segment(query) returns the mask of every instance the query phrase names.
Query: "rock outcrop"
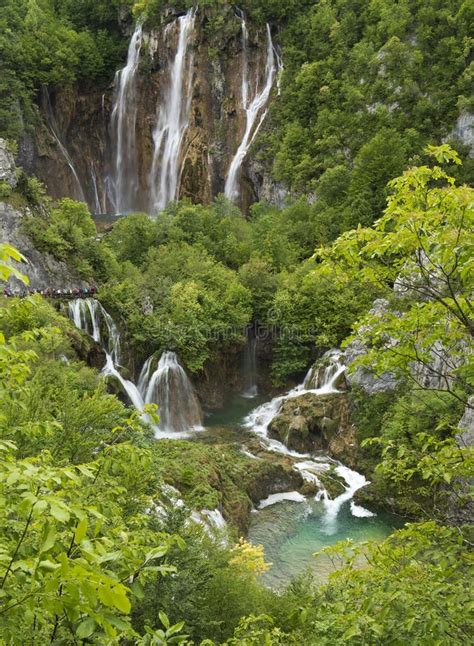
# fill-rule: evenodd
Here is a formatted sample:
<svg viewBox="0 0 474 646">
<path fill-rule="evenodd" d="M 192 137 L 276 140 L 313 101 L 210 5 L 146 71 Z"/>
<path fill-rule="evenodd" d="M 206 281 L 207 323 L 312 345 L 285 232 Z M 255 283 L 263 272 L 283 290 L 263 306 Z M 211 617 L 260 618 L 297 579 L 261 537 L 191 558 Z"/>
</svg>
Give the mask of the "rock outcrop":
<svg viewBox="0 0 474 646">
<path fill-rule="evenodd" d="M 38 251 L 22 229 L 22 221 L 29 210 L 20 210 L 4 202 L 0 202 L 0 241 L 8 243 L 12 245 L 21 252 L 26 259 L 26 263 L 18 267 L 22 273 L 29 277 L 29 288 L 41 290 L 49 287 L 55 289 L 72 289 L 88 285 L 70 270 L 67 264 L 59 261 L 49 254 Z M 12 277 L 7 284 L 13 288 L 24 287 L 24 285 Z"/>
<path fill-rule="evenodd" d="M 461 141 L 462 144 L 469 147 L 470 151 L 470 157 L 474 156 L 474 115 L 464 110 L 459 116 L 452 132 L 452 136 Z"/>
<path fill-rule="evenodd" d="M 11 190 L 16 186 L 17 180 L 13 155 L 9 150 L 6 141 L 0 137 L 0 182 L 6 183 Z"/>
<path fill-rule="evenodd" d="M 6 202 L 0 202 L 0 242 L 10 244 L 20 251 L 26 259 L 26 263 L 19 267 L 23 274 L 27 275 L 29 279 L 29 287 L 35 289 L 44 289 L 50 287 L 54 289 L 70 289 L 77 287 L 86 286 L 71 270 L 64 262 L 60 262 L 49 254 L 39 252 L 23 230 L 22 224 L 29 211 L 26 207 L 18 208 Z M 15 188 L 17 174 L 13 157 L 9 151 L 4 140 L 0 138 L 0 176 L 11 188 Z M 9 286 L 13 288 L 25 286 L 16 279 L 12 277 L 9 281 Z"/>
<path fill-rule="evenodd" d="M 310 452 L 323 451 L 351 466 L 355 464 L 357 448 L 355 428 L 351 424 L 349 418 L 349 404 L 347 396 L 343 393 L 318 394 L 310 392 L 306 392 L 300 396 L 284 400 L 278 413 L 270 423 L 268 428 L 269 436 L 282 442 L 289 448 L 301 452 Z"/>
</svg>

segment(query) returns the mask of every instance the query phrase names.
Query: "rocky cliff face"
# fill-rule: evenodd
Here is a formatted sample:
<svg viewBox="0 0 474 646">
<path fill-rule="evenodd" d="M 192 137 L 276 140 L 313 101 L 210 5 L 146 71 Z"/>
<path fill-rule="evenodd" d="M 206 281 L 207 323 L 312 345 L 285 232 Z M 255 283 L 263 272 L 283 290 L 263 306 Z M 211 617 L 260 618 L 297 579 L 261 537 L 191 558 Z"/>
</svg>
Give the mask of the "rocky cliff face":
<svg viewBox="0 0 474 646">
<path fill-rule="evenodd" d="M 21 267 L 21 272 L 29 277 L 29 288 L 41 290 L 50 287 L 57 289 L 70 289 L 76 287 L 86 286 L 80 278 L 74 274 L 66 264 L 57 260 L 47 253 L 40 253 L 26 234 L 22 225 L 24 218 L 29 212 L 28 207 L 16 207 L 6 201 L 0 201 L 0 242 L 10 244 L 22 253 L 26 261 Z M 8 185 L 9 189 L 14 189 L 17 185 L 17 172 L 13 157 L 4 140 L 0 138 L 0 182 Z M 12 277 L 8 282 L 8 287 L 23 289 L 24 284 Z"/>
<path fill-rule="evenodd" d="M 190 67 L 189 87 L 183 100 L 189 101 L 187 124 L 180 147 L 177 197 L 205 203 L 224 191 L 226 178 L 233 159 L 245 134 L 247 123 L 243 77 L 245 69 L 250 93 L 264 86 L 267 77 L 269 42 L 266 29 L 246 23 L 230 6 L 218 9 L 223 18 L 222 26 L 216 27 L 210 10 L 200 9 L 194 17 L 185 64 Z M 113 177 L 116 149 L 113 128 L 113 110 L 117 95 L 117 79 L 107 87 L 72 86 L 42 93 L 39 106 L 44 122 L 37 130 L 34 142 L 23 142 L 20 160 L 27 171 L 35 174 L 46 183 L 49 193 L 55 197 L 69 196 L 86 201 L 93 212 L 114 212 L 107 185 Z M 138 186 L 132 210 L 150 211 L 151 178 L 154 146 L 153 132 L 170 88 L 180 36 L 180 22 L 177 17 L 168 15 L 159 29 L 143 32 L 134 89 L 136 110 L 135 143 Z M 244 161 L 239 178 L 240 194 L 237 202 L 244 210 L 260 196 L 271 196 L 274 192 L 264 167 L 259 167 L 256 172 L 251 149 Z M 272 46 L 275 57 L 272 94 L 259 112 L 254 127 L 264 121 L 265 109 L 276 94 L 278 55 Z M 282 196 L 279 187 L 275 195 Z M 248 96 L 249 105 L 254 96 Z M 245 27 L 246 41 L 242 36 Z"/>
</svg>

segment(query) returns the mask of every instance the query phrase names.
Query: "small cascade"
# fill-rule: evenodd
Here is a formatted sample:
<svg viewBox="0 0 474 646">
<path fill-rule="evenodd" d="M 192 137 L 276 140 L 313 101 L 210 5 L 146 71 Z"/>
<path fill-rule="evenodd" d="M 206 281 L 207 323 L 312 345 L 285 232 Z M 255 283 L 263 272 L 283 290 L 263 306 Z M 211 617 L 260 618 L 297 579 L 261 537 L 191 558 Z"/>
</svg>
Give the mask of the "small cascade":
<svg viewBox="0 0 474 646">
<path fill-rule="evenodd" d="M 52 107 L 49 93 L 46 87 L 42 85 L 41 94 L 42 102 L 45 110 L 46 118 L 48 127 L 73 175 L 75 183 L 75 193 L 74 197 L 80 201 L 86 201 L 80 180 L 71 157 L 66 147 L 61 140 L 59 135 L 59 131 Z"/>
<path fill-rule="evenodd" d="M 352 501 L 353 496 L 356 491 L 368 484 L 364 476 L 336 462 L 328 457 L 320 457 L 303 454 L 290 450 L 282 443 L 267 436 L 268 428 L 272 420 L 278 414 L 283 401 L 309 393 L 323 395 L 340 392 L 336 388 L 346 367 L 341 361 L 341 354 L 335 351 L 328 354 L 330 361 L 326 367 L 315 370 L 311 368 L 302 384 L 294 388 L 285 395 L 280 396 L 258 407 L 247 416 L 244 423 L 247 428 L 261 437 L 263 446 L 268 450 L 295 457 L 301 460 L 294 464 L 294 468 L 299 472 L 305 481 L 318 487 L 315 501 L 323 501 L 325 512 L 323 521 L 324 525 L 324 532 L 330 535 L 337 531 L 337 518 L 340 510 L 344 503 L 351 501 L 351 512 L 353 516 L 362 517 L 373 516 L 372 512 L 357 505 Z M 331 466 L 337 465 L 334 469 L 335 473 L 345 481 L 347 485 L 344 492 L 332 501 L 321 480 L 321 475 L 330 470 Z M 272 504 L 280 501 L 278 497 L 271 497 L 267 504 Z M 296 500 L 292 493 L 288 500 Z"/>
<path fill-rule="evenodd" d="M 145 364 L 139 379 L 139 391 L 146 404 L 157 404 L 159 408 L 160 421 L 159 428 L 166 433 L 181 433 L 194 429 L 201 428 L 202 416 L 201 408 L 190 380 L 180 364 L 175 352 L 164 352 L 155 371 L 151 369 L 151 362 Z"/>
<path fill-rule="evenodd" d="M 117 327 L 112 318 L 103 307 L 100 302 L 92 298 L 85 299 L 77 299 L 70 301 L 68 305 L 70 317 L 78 328 L 93 338 L 103 349 L 107 356 L 110 356 L 111 360 L 114 364 L 118 365 L 120 361 L 120 335 Z"/>
<path fill-rule="evenodd" d="M 304 387 L 307 391 L 316 389 L 322 392 L 334 392 L 338 383 L 340 377 L 345 373 L 346 367 L 342 360 L 341 353 L 335 349 L 325 354 L 323 358 L 328 362 L 326 366 L 322 366 L 310 369 L 304 381 Z"/>
<path fill-rule="evenodd" d="M 92 184 L 92 190 L 94 201 L 94 214 L 98 215 L 102 213 L 106 213 L 106 205 L 103 200 L 100 199 L 99 192 L 99 188 L 97 175 L 93 161 L 90 167 L 91 180 Z"/>
<path fill-rule="evenodd" d="M 190 516 L 190 520 L 199 525 L 201 525 L 210 538 L 224 546 L 228 544 L 227 524 L 219 509 L 209 510 L 204 509 L 200 511 L 193 511 Z"/>
<path fill-rule="evenodd" d="M 136 207 L 139 185 L 137 169 L 136 130 L 136 124 L 138 107 L 137 96 L 137 78 L 143 34 L 141 24 L 137 23 L 129 45 L 126 66 L 116 73 L 115 82 L 115 94 L 111 118 L 111 136 L 113 147 L 112 176 L 106 179 L 109 200 L 117 214 L 129 213 Z"/>
<path fill-rule="evenodd" d="M 177 199 L 180 170 L 180 162 L 182 143 L 188 126 L 192 92 L 191 91 L 193 60 L 192 54 L 189 54 L 190 39 L 193 32 L 195 16 L 194 8 L 165 28 L 164 37 L 165 43 L 176 29 L 176 24 L 178 31 L 178 42 L 175 57 L 170 70 L 168 85 L 165 95 L 161 99 L 156 126 L 153 132 L 153 140 L 154 148 L 152 166 L 149 179 L 150 186 L 151 214 L 163 210 L 170 201 Z"/>
<path fill-rule="evenodd" d="M 139 412 L 143 411 L 144 407 L 144 402 L 137 387 L 133 382 L 122 377 L 115 364 L 110 354 L 106 354 L 106 364 L 103 369 L 103 374 L 106 376 L 112 376 L 116 378 L 122 386 L 133 405 Z"/>
<path fill-rule="evenodd" d="M 276 56 L 272 40 L 270 26 L 266 25 L 267 37 L 267 57 L 265 71 L 265 81 L 263 87 L 258 91 L 258 83 L 253 97 L 251 100 L 252 90 L 248 66 L 248 32 L 245 20 L 242 15 L 241 19 L 242 31 L 242 76 L 241 95 L 242 107 L 245 112 L 246 125 L 241 142 L 230 165 L 225 185 L 225 196 L 234 202 L 238 200 L 240 193 L 239 183 L 241 167 L 250 147 L 259 131 L 268 111 L 268 102 L 277 71 L 277 66 L 281 65 L 281 59 Z"/>
<path fill-rule="evenodd" d="M 102 371 L 105 376 L 112 376 L 118 380 L 135 408 L 142 412 L 144 407 L 144 402 L 135 384 L 121 375 L 118 369 L 120 358 L 120 334 L 112 318 L 103 307 L 100 302 L 92 298 L 86 299 L 77 299 L 69 302 L 69 314 L 76 327 L 92 337 L 103 349 L 106 355 L 106 362 Z"/>
<path fill-rule="evenodd" d="M 272 494 L 265 499 L 260 501 L 258 505 L 258 509 L 263 509 L 274 504 L 284 501 L 301 502 L 306 502 L 306 497 L 296 491 L 287 492 Z"/>
<path fill-rule="evenodd" d="M 148 385 L 152 376 L 154 371 L 153 366 L 155 358 L 152 354 L 145 362 L 140 373 L 137 386 L 139 391 L 142 395 L 143 398 L 145 398 Z"/>
<path fill-rule="evenodd" d="M 257 378 L 258 374 L 257 357 L 257 338 L 254 336 L 249 336 L 244 349 L 243 364 L 243 371 L 245 382 L 245 386 L 242 395 L 245 398 L 255 398 L 258 394 L 258 389 Z"/>
<path fill-rule="evenodd" d="M 351 501 L 356 491 L 369 484 L 364 476 L 342 465 L 338 465 L 334 471 L 345 480 L 347 486 L 344 492 L 335 498 L 331 500 L 325 491 L 323 494 L 323 498 L 325 510 L 325 515 L 323 519 L 325 527 L 325 533 L 330 534 L 337 532 L 336 520 L 340 510 L 344 503 Z M 352 514 L 357 515 L 352 507 L 351 508 Z M 367 514 L 372 515 L 368 510 L 364 510 Z"/>
<path fill-rule="evenodd" d="M 245 427 L 264 438 L 265 443 L 268 448 L 290 455 L 299 455 L 296 453 L 286 448 L 282 443 L 267 437 L 268 426 L 280 410 L 283 401 L 309 393 L 321 395 L 339 392 L 336 386 L 341 376 L 346 371 L 346 366 L 340 362 L 340 354 L 334 354 L 332 364 L 323 371 L 321 378 L 317 377 L 317 383 L 315 388 L 313 377 L 314 370 L 311 368 L 305 378 L 304 382 L 291 390 L 285 395 L 278 396 L 256 408 L 245 418 L 244 423 Z"/>
<path fill-rule="evenodd" d="M 106 362 L 102 371 L 105 376 L 112 376 L 118 380 L 133 405 L 139 412 L 143 412 L 145 404 L 157 404 L 159 408 L 160 424 L 155 430 L 157 437 L 174 437 L 186 435 L 189 431 L 201 429 L 202 411 L 190 380 L 173 352 L 163 352 L 157 367 L 153 356 L 146 361 L 141 371 L 137 384 L 123 377 L 120 371 L 120 334 L 112 318 L 96 299 L 88 298 L 69 301 L 69 315 L 76 327 L 92 337 L 103 349 L 106 355 Z M 150 421 L 148 417 L 144 416 L 145 421 Z"/>
</svg>

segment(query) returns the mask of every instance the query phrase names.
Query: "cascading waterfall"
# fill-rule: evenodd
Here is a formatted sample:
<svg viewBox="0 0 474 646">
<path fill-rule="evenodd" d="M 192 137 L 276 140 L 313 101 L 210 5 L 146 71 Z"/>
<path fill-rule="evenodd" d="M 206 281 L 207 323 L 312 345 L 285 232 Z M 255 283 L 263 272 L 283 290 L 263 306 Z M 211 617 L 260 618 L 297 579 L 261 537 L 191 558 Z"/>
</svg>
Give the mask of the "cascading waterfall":
<svg viewBox="0 0 474 646">
<path fill-rule="evenodd" d="M 323 359 L 325 358 L 328 362 L 326 366 L 322 367 L 311 368 L 308 373 L 304 381 L 304 388 L 308 390 L 315 389 L 321 390 L 328 387 L 331 389 L 335 388 L 341 376 L 345 373 L 346 367 L 341 360 L 342 359 L 340 351 L 336 350 L 331 350 L 324 355 Z"/>
<path fill-rule="evenodd" d="M 157 368 L 153 371 L 154 357 L 150 357 L 144 364 L 137 385 L 122 376 L 119 369 L 120 363 L 120 334 L 112 318 L 96 299 L 88 298 L 69 301 L 69 314 L 77 328 L 91 336 L 103 349 L 106 355 L 106 362 L 102 372 L 106 376 L 112 376 L 118 380 L 135 408 L 142 413 L 146 404 L 155 404 L 159 405 L 160 424 L 155 430 L 157 437 L 175 437 L 200 428 L 202 415 L 200 406 L 190 381 L 180 364 L 175 353 L 165 352 L 160 359 Z M 151 421 L 146 416 L 146 421 Z"/>
<path fill-rule="evenodd" d="M 113 161 L 112 176 L 107 178 L 105 182 L 108 193 L 108 198 L 116 214 L 125 214 L 136 208 L 139 185 L 137 169 L 136 130 L 137 111 L 138 107 L 136 82 L 143 34 L 141 24 L 137 23 L 129 45 L 126 66 L 116 73 L 115 82 L 115 94 L 111 119 L 111 134 L 113 146 Z"/>
<path fill-rule="evenodd" d="M 258 390 L 257 377 L 258 373 L 257 366 L 257 339 L 253 336 L 249 336 L 244 349 L 243 366 L 243 370 L 245 382 L 245 388 L 242 396 L 246 398 L 255 398 L 258 394 Z"/>
<path fill-rule="evenodd" d="M 180 172 L 180 160 L 182 143 L 189 123 L 189 114 L 191 102 L 191 86 L 192 80 L 193 58 L 189 51 L 191 36 L 193 32 L 195 16 L 195 9 L 190 9 L 187 14 L 179 18 L 165 29 L 165 42 L 178 24 L 178 42 L 175 57 L 171 67 L 168 87 L 160 105 L 156 126 L 153 132 L 153 138 L 154 148 L 152 166 L 149 179 L 151 202 L 151 213 L 162 211 L 168 203 L 178 197 L 178 188 Z"/>
<path fill-rule="evenodd" d="M 241 19 L 242 31 L 242 42 L 243 56 L 241 93 L 242 107 L 245 112 L 246 122 L 244 133 L 237 151 L 230 165 L 225 185 L 225 196 L 234 202 L 238 200 L 240 194 L 239 183 L 241 167 L 250 147 L 259 131 L 267 113 L 267 105 L 277 71 L 277 66 L 281 65 L 280 57 L 276 57 L 272 40 L 270 26 L 266 25 L 267 37 L 267 56 L 265 72 L 265 84 L 259 92 L 257 86 L 254 97 L 250 101 L 251 89 L 251 83 L 248 71 L 248 33 L 245 20 L 243 15 Z"/>
<path fill-rule="evenodd" d="M 151 371 L 151 361 L 146 362 L 139 379 L 139 390 L 146 404 L 157 404 L 159 408 L 160 422 L 159 426 L 160 430 L 166 433 L 180 433 L 201 427 L 202 415 L 201 408 L 191 383 L 186 373 L 178 361 L 177 355 L 173 352 L 163 352 L 155 372 Z"/>
<path fill-rule="evenodd" d="M 290 455 L 302 455 L 288 449 L 282 443 L 267 437 L 268 426 L 280 410 L 283 401 L 309 393 L 320 395 L 334 393 L 338 392 L 336 385 L 340 377 L 346 371 L 346 366 L 340 362 L 340 355 L 334 355 L 334 359 L 330 370 L 325 370 L 319 384 L 315 387 L 311 387 L 312 383 L 311 379 L 312 373 L 312 368 L 308 373 L 303 383 L 299 385 L 284 395 L 275 398 L 270 401 L 263 404 L 250 413 L 245 419 L 244 425 L 262 437 L 269 448 Z"/>
<path fill-rule="evenodd" d="M 92 298 L 76 299 L 69 302 L 69 314 L 75 325 L 84 332 L 93 338 L 103 349 L 106 355 L 110 356 L 113 362 L 118 365 L 120 361 L 120 335 L 117 327 L 112 318 L 103 307 L 100 302 Z"/>
<path fill-rule="evenodd" d="M 352 499 L 356 491 L 369 483 L 364 476 L 340 464 L 335 467 L 335 473 L 343 479 L 346 483 L 345 491 L 335 498 L 331 499 L 321 482 L 319 476 L 330 468 L 330 463 L 336 464 L 328 458 L 311 457 L 307 454 L 301 454 L 288 449 L 284 444 L 268 437 L 267 433 L 269 424 L 278 413 L 283 402 L 288 399 L 311 393 L 318 395 L 324 395 L 338 392 L 337 385 L 341 376 L 347 368 L 341 361 L 341 355 L 337 351 L 329 354 L 329 365 L 324 369 L 315 371 L 311 368 L 303 383 L 284 395 L 276 398 L 258 407 L 248 415 L 245 421 L 245 425 L 248 429 L 261 436 L 265 447 L 269 450 L 304 459 L 294 464 L 294 468 L 301 473 L 303 479 L 318 486 L 319 490 L 316 496 L 316 500 L 322 500 L 325 507 L 325 515 L 323 520 L 326 534 L 335 533 L 337 528 L 337 516 L 343 504 L 351 500 L 351 511 L 354 516 L 367 517 L 374 515 L 370 511 L 353 503 Z M 299 503 L 304 499 L 294 495 L 294 492 L 286 492 L 280 495 L 282 500 L 292 500 Z M 278 502 L 278 497 L 271 499 L 271 503 Z M 267 506 L 267 501 L 262 502 L 261 507 Z"/>
<path fill-rule="evenodd" d="M 46 87 L 42 85 L 41 92 L 43 103 L 45 109 L 47 122 L 49 129 L 69 167 L 75 180 L 76 193 L 75 197 L 79 200 L 84 202 L 86 201 L 80 180 L 71 157 L 66 147 L 61 140 L 57 124 L 51 104 L 49 93 Z"/>
</svg>

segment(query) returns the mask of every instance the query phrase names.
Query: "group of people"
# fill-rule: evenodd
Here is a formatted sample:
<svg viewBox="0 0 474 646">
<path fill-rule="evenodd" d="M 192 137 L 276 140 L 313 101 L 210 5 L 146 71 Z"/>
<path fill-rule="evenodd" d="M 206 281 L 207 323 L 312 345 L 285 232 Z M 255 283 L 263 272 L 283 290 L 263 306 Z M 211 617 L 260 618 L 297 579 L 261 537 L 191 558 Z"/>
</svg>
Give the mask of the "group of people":
<svg viewBox="0 0 474 646">
<path fill-rule="evenodd" d="M 94 295 L 97 291 L 97 287 L 93 286 L 91 287 L 68 289 L 53 289 L 49 287 L 44 289 L 24 288 L 13 288 L 5 287 L 2 294 L 6 297 L 18 297 L 23 298 L 30 295 L 39 294 L 46 298 L 67 299 L 86 298 Z"/>
</svg>

